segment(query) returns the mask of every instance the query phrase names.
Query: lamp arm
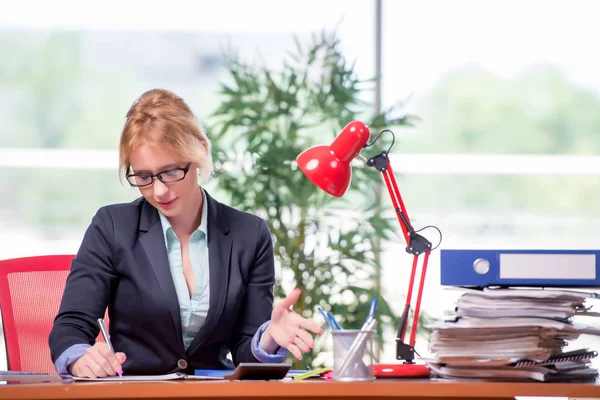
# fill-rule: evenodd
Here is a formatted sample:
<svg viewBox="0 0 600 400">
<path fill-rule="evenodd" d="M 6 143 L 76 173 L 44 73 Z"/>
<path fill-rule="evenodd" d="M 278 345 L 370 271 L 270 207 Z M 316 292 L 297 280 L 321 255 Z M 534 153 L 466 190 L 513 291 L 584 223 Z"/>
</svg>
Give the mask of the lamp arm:
<svg viewBox="0 0 600 400">
<path fill-rule="evenodd" d="M 427 239 L 415 231 L 411 223 L 402 198 L 399 191 L 388 156 L 387 152 L 383 152 L 378 155 L 367 159 L 359 153 L 356 157 L 364 162 L 367 166 L 375 168 L 382 173 L 395 211 L 407 245 L 406 252 L 417 256 L 431 249 L 433 245 Z"/>
<path fill-rule="evenodd" d="M 387 152 L 383 152 L 378 155 L 367 159 L 363 156 L 359 154 L 358 158 L 364 161 L 367 166 L 373 167 L 382 173 L 385 182 L 402 231 L 406 242 L 406 251 L 414 256 L 409 283 L 405 306 L 400 321 L 397 334 L 397 339 L 396 358 L 400 360 L 405 360 L 406 363 L 413 363 L 415 351 L 414 349 L 419 318 L 421 301 L 429 256 L 432 248 L 431 242 L 415 231 L 411 223 L 402 198 L 398 188 L 388 156 Z M 410 339 L 408 344 L 404 341 L 406 333 L 411 305 L 412 295 L 418 262 L 418 257 L 424 253 L 424 258 L 417 295 Z"/>
</svg>

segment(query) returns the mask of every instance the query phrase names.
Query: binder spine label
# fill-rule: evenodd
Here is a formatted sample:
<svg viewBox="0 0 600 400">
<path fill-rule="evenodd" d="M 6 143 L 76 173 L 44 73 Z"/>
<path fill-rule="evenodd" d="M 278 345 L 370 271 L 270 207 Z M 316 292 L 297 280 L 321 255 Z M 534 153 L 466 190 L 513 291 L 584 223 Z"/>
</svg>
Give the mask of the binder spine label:
<svg viewBox="0 0 600 400">
<path fill-rule="evenodd" d="M 500 279 L 596 279 L 596 256 L 593 254 L 524 254 L 500 253 L 499 258 L 499 273 Z"/>
</svg>

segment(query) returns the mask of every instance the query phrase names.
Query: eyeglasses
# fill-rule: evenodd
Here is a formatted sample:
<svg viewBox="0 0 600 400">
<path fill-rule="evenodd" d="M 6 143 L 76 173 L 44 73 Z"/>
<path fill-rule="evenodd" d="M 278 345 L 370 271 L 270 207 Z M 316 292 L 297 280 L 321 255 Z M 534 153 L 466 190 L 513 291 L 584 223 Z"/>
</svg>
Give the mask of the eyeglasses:
<svg viewBox="0 0 600 400">
<path fill-rule="evenodd" d="M 162 182 L 166 184 L 180 181 L 184 179 L 190 168 L 192 163 L 190 162 L 183 168 L 174 168 L 159 172 L 155 174 L 149 173 L 128 174 L 126 177 L 131 186 L 136 187 L 143 187 L 151 185 L 154 181 L 154 177 L 156 177 Z"/>
</svg>

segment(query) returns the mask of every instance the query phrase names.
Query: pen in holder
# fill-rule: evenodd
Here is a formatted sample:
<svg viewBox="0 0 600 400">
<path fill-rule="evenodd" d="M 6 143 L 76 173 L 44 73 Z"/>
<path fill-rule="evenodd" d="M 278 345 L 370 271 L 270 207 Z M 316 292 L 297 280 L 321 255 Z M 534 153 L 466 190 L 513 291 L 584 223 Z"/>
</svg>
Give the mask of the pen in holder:
<svg viewBox="0 0 600 400">
<path fill-rule="evenodd" d="M 332 332 L 333 340 L 334 363 L 333 372 L 333 379 L 344 381 L 359 381 L 374 380 L 373 361 L 373 346 L 375 334 L 375 327 L 377 323 L 376 319 L 372 319 L 359 330 L 337 330 Z M 351 341 L 350 347 L 346 344 Z"/>
</svg>

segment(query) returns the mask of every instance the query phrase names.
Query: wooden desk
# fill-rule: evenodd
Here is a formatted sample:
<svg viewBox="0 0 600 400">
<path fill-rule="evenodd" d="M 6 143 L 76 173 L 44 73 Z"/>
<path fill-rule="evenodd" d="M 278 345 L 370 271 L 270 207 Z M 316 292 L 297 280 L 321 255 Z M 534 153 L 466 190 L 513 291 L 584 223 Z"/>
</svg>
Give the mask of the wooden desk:
<svg viewBox="0 0 600 400">
<path fill-rule="evenodd" d="M 587 398 L 600 398 L 600 386 L 592 384 L 524 383 L 489 383 L 433 381 L 383 381 L 359 383 L 350 383 L 326 381 L 312 381 L 296 382 L 292 381 L 274 382 L 173 381 L 163 382 L 85 382 L 34 384 L 13 384 L 0 386 L 0 399 L 191 399 L 195 398 L 204 399 L 309 399 L 313 400 L 352 399 L 413 399 L 424 400 L 461 399 L 507 399 L 524 396 Z"/>
</svg>

